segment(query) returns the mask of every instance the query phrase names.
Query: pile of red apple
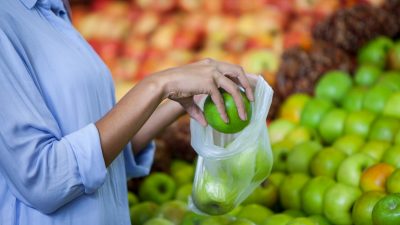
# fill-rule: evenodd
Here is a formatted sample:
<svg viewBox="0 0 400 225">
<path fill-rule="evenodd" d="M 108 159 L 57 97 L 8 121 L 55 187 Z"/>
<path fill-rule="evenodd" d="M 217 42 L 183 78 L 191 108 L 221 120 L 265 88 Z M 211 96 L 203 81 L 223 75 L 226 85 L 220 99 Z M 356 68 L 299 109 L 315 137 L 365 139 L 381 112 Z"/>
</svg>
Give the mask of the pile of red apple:
<svg viewBox="0 0 400 225">
<path fill-rule="evenodd" d="M 280 55 L 284 48 L 299 45 L 306 48 L 310 46 L 311 40 L 310 30 L 315 23 L 339 8 L 350 6 L 358 2 L 376 2 L 363 0 L 317 0 L 313 1 L 301 0 L 215 0 L 211 1 L 199 0 L 147 0 L 125 1 L 95 0 L 90 7 L 73 6 L 73 21 L 77 28 L 90 43 L 110 68 L 115 79 L 135 82 L 150 73 L 170 67 L 184 64 L 202 58 L 209 57 L 243 65 L 248 72 L 264 75 L 270 83 L 274 83 L 274 74 L 278 66 Z"/>
</svg>

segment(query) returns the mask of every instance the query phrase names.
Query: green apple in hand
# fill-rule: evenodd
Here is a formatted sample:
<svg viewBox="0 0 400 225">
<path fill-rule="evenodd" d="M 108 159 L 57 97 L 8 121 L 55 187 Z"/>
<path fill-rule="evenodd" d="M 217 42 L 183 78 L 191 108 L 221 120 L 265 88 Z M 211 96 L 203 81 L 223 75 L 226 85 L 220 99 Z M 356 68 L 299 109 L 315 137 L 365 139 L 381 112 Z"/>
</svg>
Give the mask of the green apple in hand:
<svg viewBox="0 0 400 225">
<path fill-rule="evenodd" d="M 382 158 L 382 162 L 387 163 L 395 167 L 396 168 L 400 168 L 400 145 L 394 145 L 385 150 L 385 151 Z"/>
<path fill-rule="evenodd" d="M 337 149 L 333 147 L 326 147 L 318 152 L 311 161 L 310 165 L 311 173 L 314 176 L 326 176 L 335 179 L 337 172 L 338 169 L 342 162 L 347 156 L 344 152 Z"/>
<path fill-rule="evenodd" d="M 242 218 L 247 219 L 255 223 L 256 224 L 260 224 L 273 214 L 273 212 L 269 209 L 261 205 L 257 204 L 248 204 L 250 205 L 245 205 L 238 213 L 236 216 L 238 218 Z"/>
<path fill-rule="evenodd" d="M 351 211 L 353 206 L 355 202 L 362 194 L 361 190 L 357 187 L 350 186 L 342 183 L 336 183 L 327 189 L 324 197 L 323 210 L 324 214 L 329 221 L 333 224 L 338 225 L 351 225 L 352 223 Z"/>
<path fill-rule="evenodd" d="M 364 153 L 357 153 L 351 156 L 350 156 L 343 161 L 339 167 L 338 171 L 337 172 L 337 181 L 344 184 L 355 187 L 358 187 L 360 182 L 361 176 L 364 170 L 376 163 L 376 162 L 378 162 L 368 155 Z"/>
<path fill-rule="evenodd" d="M 130 213 L 131 221 L 132 225 L 141 225 L 143 224 L 150 219 L 156 216 L 159 207 L 156 203 L 152 202 L 142 202 L 130 208 Z"/>
<path fill-rule="evenodd" d="M 300 121 L 301 125 L 308 127 L 312 129 L 316 129 L 317 128 L 320 121 L 324 114 L 334 107 L 334 104 L 330 101 L 326 99 L 324 99 L 314 98 L 307 102 L 301 114 Z"/>
<path fill-rule="evenodd" d="M 280 141 L 282 141 L 289 132 L 296 127 L 296 124 L 294 122 L 284 119 L 279 118 L 271 122 L 268 128 L 269 132 L 269 136 L 271 144 L 274 144 Z"/>
<path fill-rule="evenodd" d="M 289 152 L 287 160 L 287 169 L 289 173 L 296 173 L 296 172 L 309 174 L 310 172 L 309 166 L 310 162 L 314 156 L 322 147 L 318 142 L 311 141 L 307 141 L 297 145 Z"/>
<path fill-rule="evenodd" d="M 301 173 L 292 173 L 294 174 L 290 174 L 284 178 L 280 187 L 280 191 L 279 196 L 281 203 L 282 206 L 286 209 L 293 209 L 297 210 L 301 209 L 301 201 L 300 194 L 301 190 L 306 183 L 310 178 L 306 175 Z"/>
<path fill-rule="evenodd" d="M 396 225 L 400 224 L 400 196 L 399 192 L 394 194 L 390 194 L 379 200 L 374 207 L 372 213 L 372 220 L 374 225 Z"/>
<path fill-rule="evenodd" d="M 342 151 L 348 155 L 351 155 L 359 151 L 360 149 L 364 144 L 364 139 L 361 137 L 357 135 L 356 135 L 348 134 L 350 135 L 345 135 L 339 138 L 333 143 L 333 147 L 337 149 Z"/>
<path fill-rule="evenodd" d="M 305 213 L 309 215 L 322 214 L 323 212 L 323 201 L 324 195 L 327 189 L 336 183 L 335 182 L 332 178 L 331 178 L 324 176 L 318 176 L 309 180 L 304 186 L 301 191 L 301 198 L 302 208 Z"/>
<path fill-rule="evenodd" d="M 142 201 L 152 201 L 161 204 L 173 198 L 176 190 L 176 185 L 173 179 L 169 175 L 159 172 L 150 174 L 147 178 L 146 177 L 139 189 L 139 196 Z"/>
<path fill-rule="evenodd" d="M 170 201 L 163 203 L 159 209 L 158 213 L 158 217 L 160 217 L 168 220 L 174 223 L 175 224 L 180 224 L 182 221 L 185 214 L 187 210 L 187 204 L 179 200 L 172 200 L 174 201 Z"/>
<path fill-rule="evenodd" d="M 388 99 L 384 107 L 382 114 L 386 116 L 394 117 L 395 118 L 400 119 L 400 92 L 399 92 L 392 94 Z"/>
<path fill-rule="evenodd" d="M 372 112 L 364 110 L 360 111 L 350 112 L 347 117 L 345 122 L 344 133 L 346 134 L 357 135 L 361 137 L 361 138 L 365 138 L 369 135 L 370 127 L 375 118 L 375 114 Z"/>
<path fill-rule="evenodd" d="M 365 143 L 365 144 L 360 150 L 361 153 L 364 153 L 368 155 L 377 161 L 381 161 L 382 158 L 384 153 L 385 153 L 386 149 L 388 149 L 390 145 L 390 143 L 385 141 L 373 141 L 373 140 Z"/>
<path fill-rule="evenodd" d="M 279 213 L 277 214 L 272 215 L 266 219 L 262 225 L 285 225 L 294 218 L 289 215 L 281 213 Z"/>
<path fill-rule="evenodd" d="M 386 195 L 384 192 L 378 191 L 367 191 L 369 192 L 364 192 L 360 198 L 355 202 L 352 212 L 352 216 L 354 224 L 357 225 L 373 225 L 372 220 L 372 211 L 376 203 Z"/>
<path fill-rule="evenodd" d="M 318 128 L 319 133 L 324 141 L 324 142 L 328 143 L 332 143 L 334 141 L 343 134 L 344 130 L 345 122 L 347 116 L 347 112 L 345 110 L 336 108 L 331 110 L 325 114 L 322 118 Z"/>
<path fill-rule="evenodd" d="M 390 117 L 380 117 L 374 121 L 371 128 L 368 138 L 371 140 L 378 140 L 392 142 L 394 139 L 396 134 L 399 130 L 400 126 L 400 122 L 398 119 Z"/>
<path fill-rule="evenodd" d="M 153 218 L 149 220 L 142 225 L 174 225 L 174 223 L 166 219 L 162 218 Z"/>
</svg>

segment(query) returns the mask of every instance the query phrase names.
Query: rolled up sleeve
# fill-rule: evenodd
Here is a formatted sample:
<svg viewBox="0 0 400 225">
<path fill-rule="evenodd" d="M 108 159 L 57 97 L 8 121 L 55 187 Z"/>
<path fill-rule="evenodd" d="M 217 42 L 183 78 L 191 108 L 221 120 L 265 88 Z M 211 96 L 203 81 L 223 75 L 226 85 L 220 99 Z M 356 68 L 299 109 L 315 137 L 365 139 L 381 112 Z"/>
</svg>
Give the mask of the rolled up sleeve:
<svg viewBox="0 0 400 225">
<path fill-rule="evenodd" d="M 152 166 L 155 152 L 155 142 L 153 141 L 147 145 L 139 154 L 135 155 L 134 155 L 131 147 L 129 146 L 125 149 L 123 153 L 124 155 L 125 163 L 127 178 L 130 179 L 135 177 L 139 177 L 144 176 L 149 174 Z"/>
</svg>

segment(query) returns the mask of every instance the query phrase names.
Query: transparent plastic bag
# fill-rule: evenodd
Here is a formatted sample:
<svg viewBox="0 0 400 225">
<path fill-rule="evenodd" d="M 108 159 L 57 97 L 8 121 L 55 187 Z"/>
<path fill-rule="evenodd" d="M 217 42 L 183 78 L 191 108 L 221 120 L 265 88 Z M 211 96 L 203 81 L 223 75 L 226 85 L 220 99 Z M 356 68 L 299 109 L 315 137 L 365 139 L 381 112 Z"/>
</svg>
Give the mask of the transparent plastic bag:
<svg viewBox="0 0 400 225">
<path fill-rule="evenodd" d="M 266 123 L 266 119 L 272 99 L 273 92 L 271 88 L 260 75 L 257 81 L 254 95 L 256 100 L 252 104 L 252 113 L 251 120 L 248 126 L 239 133 L 231 134 L 224 134 L 214 130 L 209 126 L 203 127 L 196 121 L 192 119 L 190 123 L 191 135 L 191 144 L 199 156 L 197 163 L 195 177 L 193 185 L 192 194 L 189 199 L 189 206 L 191 210 L 200 214 L 215 215 L 219 215 L 227 213 L 241 203 L 252 193 L 254 189 L 264 181 L 270 173 L 272 168 L 272 153 Z"/>
</svg>

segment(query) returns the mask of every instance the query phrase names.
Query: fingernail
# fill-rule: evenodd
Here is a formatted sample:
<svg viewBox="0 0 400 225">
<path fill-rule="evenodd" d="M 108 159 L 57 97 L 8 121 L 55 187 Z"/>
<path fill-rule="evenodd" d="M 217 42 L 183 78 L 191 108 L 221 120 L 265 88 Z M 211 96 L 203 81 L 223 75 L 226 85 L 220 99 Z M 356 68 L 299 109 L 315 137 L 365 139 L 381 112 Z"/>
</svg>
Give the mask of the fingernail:
<svg viewBox="0 0 400 225">
<path fill-rule="evenodd" d="M 241 114 L 241 116 L 240 116 L 243 121 L 247 120 L 247 113 L 243 113 L 245 114 Z"/>
<path fill-rule="evenodd" d="M 226 123 L 229 123 L 229 119 L 225 114 L 224 119 L 225 124 Z"/>
</svg>

